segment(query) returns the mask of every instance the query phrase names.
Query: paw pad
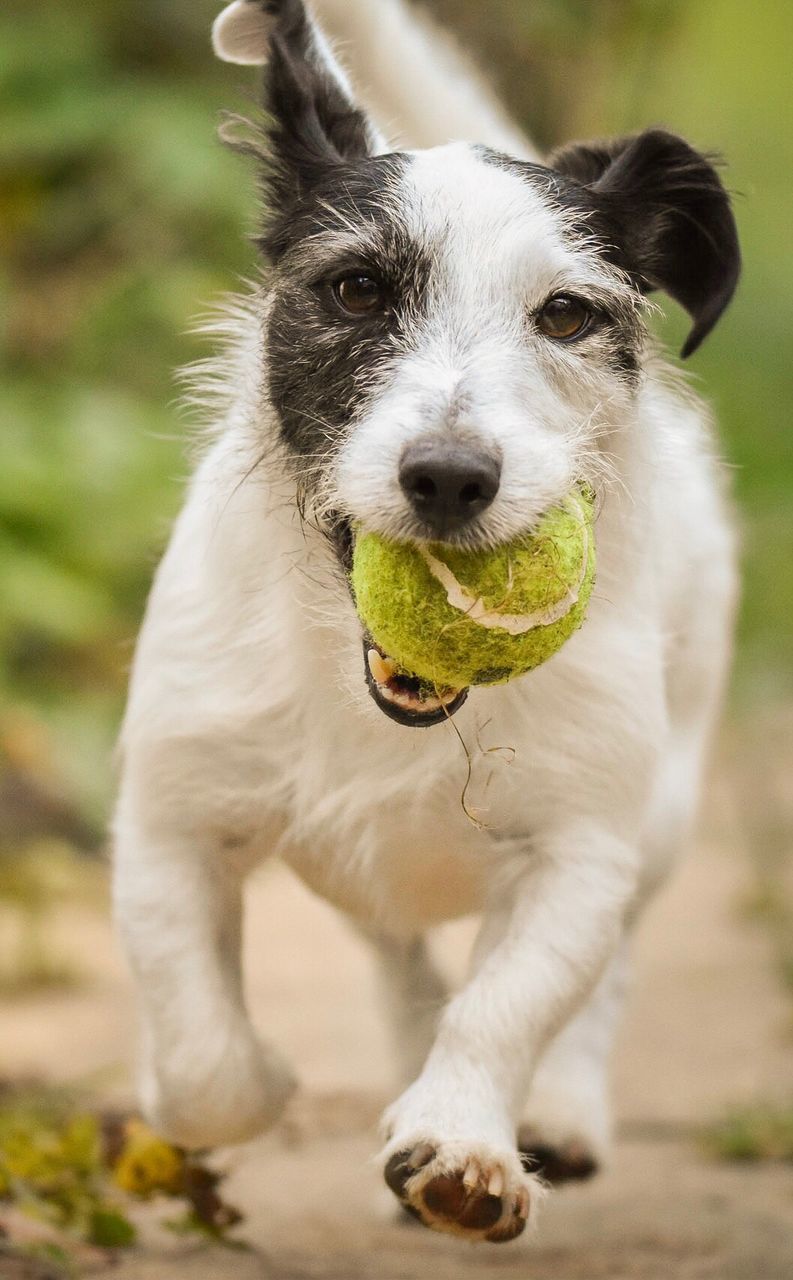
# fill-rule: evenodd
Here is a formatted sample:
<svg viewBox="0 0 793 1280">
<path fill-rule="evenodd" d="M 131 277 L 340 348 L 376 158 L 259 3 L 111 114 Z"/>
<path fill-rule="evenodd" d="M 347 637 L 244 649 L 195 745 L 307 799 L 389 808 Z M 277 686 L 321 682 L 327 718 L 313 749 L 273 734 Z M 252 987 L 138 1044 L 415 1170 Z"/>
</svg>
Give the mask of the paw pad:
<svg viewBox="0 0 793 1280">
<path fill-rule="evenodd" d="M 510 1177 L 506 1169 L 496 1161 L 490 1162 L 471 1157 L 457 1168 L 449 1169 L 446 1161 L 441 1166 L 436 1149 L 426 1143 L 391 1155 L 384 1171 L 385 1181 L 407 1210 L 427 1226 L 440 1231 L 496 1243 L 514 1239 L 524 1231 L 529 1211 L 529 1194 L 525 1184 Z"/>
</svg>

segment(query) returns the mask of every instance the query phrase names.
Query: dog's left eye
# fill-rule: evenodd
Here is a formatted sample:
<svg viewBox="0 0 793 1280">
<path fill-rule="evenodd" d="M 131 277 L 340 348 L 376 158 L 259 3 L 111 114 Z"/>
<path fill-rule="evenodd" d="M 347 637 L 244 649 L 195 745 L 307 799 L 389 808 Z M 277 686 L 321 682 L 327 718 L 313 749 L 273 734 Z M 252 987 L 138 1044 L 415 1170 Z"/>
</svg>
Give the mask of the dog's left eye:
<svg viewBox="0 0 793 1280">
<path fill-rule="evenodd" d="M 354 316 L 365 316 L 384 309 L 385 303 L 385 293 L 382 285 L 375 277 L 362 273 L 351 273 L 335 281 L 333 285 L 333 294 L 338 304 L 345 313 Z"/>
<path fill-rule="evenodd" d="M 586 303 L 580 299 L 569 295 L 557 295 L 546 302 L 536 317 L 538 327 L 545 336 L 560 341 L 569 341 L 581 336 L 590 325 L 592 318 L 592 312 Z"/>
</svg>

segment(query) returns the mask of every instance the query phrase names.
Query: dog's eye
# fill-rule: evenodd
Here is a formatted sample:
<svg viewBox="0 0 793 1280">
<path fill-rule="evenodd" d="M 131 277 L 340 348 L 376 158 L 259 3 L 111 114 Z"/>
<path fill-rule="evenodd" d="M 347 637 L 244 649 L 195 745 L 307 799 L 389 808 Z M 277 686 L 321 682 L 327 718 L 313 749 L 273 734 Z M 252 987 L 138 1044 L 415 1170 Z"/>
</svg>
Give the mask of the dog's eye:
<svg viewBox="0 0 793 1280">
<path fill-rule="evenodd" d="M 351 273 L 335 281 L 333 288 L 334 297 L 343 311 L 352 316 L 365 316 L 384 309 L 385 295 L 383 287 L 377 279 L 364 273 Z"/>
<path fill-rule="evenodd" d="M 582 335 L 589 326 L 592 318 L 592 313 L 587 304 L 580 299 L 567 295 L 557 295 L 549 300 L 537 314 L 537 325 L 544 335 L 558 341 L 570 341 Z"/>
</svg>

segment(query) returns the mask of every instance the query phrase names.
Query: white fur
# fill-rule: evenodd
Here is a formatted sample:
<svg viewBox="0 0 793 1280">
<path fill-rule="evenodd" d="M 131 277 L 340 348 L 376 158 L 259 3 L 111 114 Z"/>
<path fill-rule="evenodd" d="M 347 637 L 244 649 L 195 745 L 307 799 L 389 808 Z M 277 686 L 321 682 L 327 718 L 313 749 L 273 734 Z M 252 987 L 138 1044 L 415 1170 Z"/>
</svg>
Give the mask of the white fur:
<svg viewBox="0 0 793 1280">
<path fill-rule="evenodd" d="M 454 143 L 414 155 L 402 193 L 418 233 L 442 239 L 450 286 L 413 348 L 346 438 L 323 498 L 384 533 L 400 533 L 406 517 L 394 470 L 405 442 L 429 430 L 454 428 L 498 444 L 504 459 L 502 489 L 484 521 L 485 536 L 495 542 L 520 531 L 583 472 L 599 491 L 597 586 L 585 625 L 547 665 L 505 687 L 474 690 L 452 723 L 417 732 L 390 723 L 367 696 L 362 673 L 359 624 L 329 546 L 297 517 L 293 488 L 275 454 L 267 467 L 250 468 L 274 429 L 260 378 L 261 310 L 255 293 L 230 320 L 231 348 L 214 372 L 221 386 L 214 440 L 201 459 L 153 588 L 136 655 L 123 737 L 124 771 L 115 825 L 117 914 L 139 983 L 145 1030 L 144 1102 L 155 1123 L 181 1143 L 203 1145 L 241 1139 L 272 1121 L 288 1095 L 292 1076 L 273 1049 L 257 1045 L 244 1008 L 239 967 L 241 882 L 261 858 L 279 854 L 310 885 L 382 939 L 382 973 L 412 1082 L 387 1112 L 387 1154 L 429 1141 L 443 1167 L 458 1167 L 465 1153 L 487 1159 L 514 1183 L 524 1181 L 515 1156 L 515 1126 L 524 1113 L 552 1139 L 580 1138 L 604 1155 L 610 1128 L 605 1077 L 626 931 L 677 854 L 695 811 L 702 760 L 726 671 L 735 588 L 733 545 L 703 409 L 654 356 L 636 398 L 598 373 L 573 377 L 570 352 L 551 354 L 521 329 L 521 315 L 551 287 L 586 286 L 624 299 L 625 285 L 580 246 L 574 253 L 544 197 Z M 500 128 L 476 87 L 467 103 L 431 36 L 412 26 L 400 4 L 316 3 L 333 36 L 362 36 L 356 79 L 368 71 L 373 99 L 384 80 L 381 119 L 396 116 L 394 70 L 374 54 L 373 12 L 381 13 L 395 67 L 403 47 L 436 74 L 405 89 L 405 129 L 421 114 L 416 140 L 468 136 L 470 107 L 482 115 L 478 139 L 495 142 Z M 469 980 L 447 1004 L 416 938 L 439 922 L 474 910 L 484 918 Z M 473 758 L 466 807 L 461 800 L 467 769 L 457 730 Z"/>
</svg>

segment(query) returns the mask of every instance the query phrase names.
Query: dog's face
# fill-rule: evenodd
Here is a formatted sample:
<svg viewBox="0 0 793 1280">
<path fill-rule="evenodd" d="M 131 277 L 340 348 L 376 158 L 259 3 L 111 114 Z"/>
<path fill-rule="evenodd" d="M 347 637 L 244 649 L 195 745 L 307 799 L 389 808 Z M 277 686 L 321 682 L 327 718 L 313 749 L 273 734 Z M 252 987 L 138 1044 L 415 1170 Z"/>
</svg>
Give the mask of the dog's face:
<svg viewBox="0 0 793 1280">
<path fill-rule="evenodd" d="M 304 509 L 334 537 L 343 561 L 349 553 L 349 530 L 359 524 L 394 539 L 445 541 L 474 546 L 499 544 L 525 531 L 580 479 L 597 488 L 609 464 L 608 435 L 628 422 L 642 367 L 644 294 L 662 287 L 686 306 L 694 323 L 685 354 L 704 338 L 729 300 L 738 274 L 737 240 L 727 198 L 712 166 L 677 137 L 658 131 L 610 144 L 567 148 L 543 168 L 462 143 L 422 152 L 384 153 L 298 0 L 261 4 L 235 6 L 250 24 L 252 9 L 271 20 L 266 32 L 268 132 L 265 159 L 267 223 L 262 245 L 271 269 L 267 310 L 266 375 L 269 396 Z"/>
<path fill-rule="evenodd" d="M 641 360 L 640 296 L 621 272 L 596 252 L 590 214 L 569 183 L 549 171 L 460 144 L 421 153 L 365 158 L 343 167 L 308 193 L 299 217 L 289 217 L 274 274 L 267 342 L 269 387 L 285 442 L 316 505 L 398 540 L 444 540 L 476 545 L 502 543 L 528 528 L 581 477 L 594 481 L 604 462 L 599 440 L 632 400 Z"/>
</svg>

